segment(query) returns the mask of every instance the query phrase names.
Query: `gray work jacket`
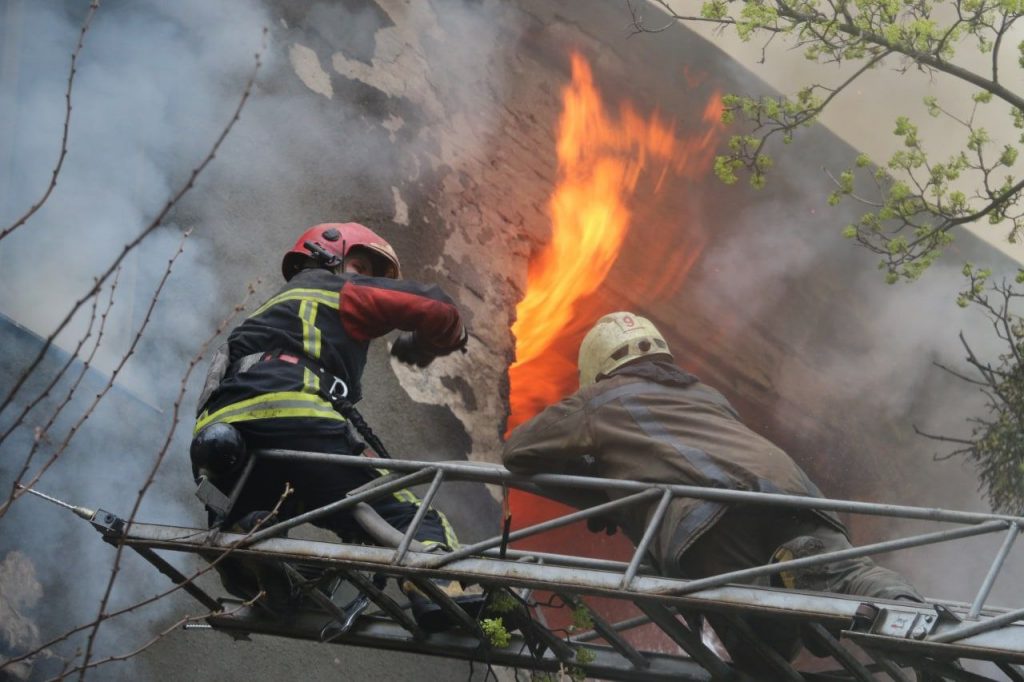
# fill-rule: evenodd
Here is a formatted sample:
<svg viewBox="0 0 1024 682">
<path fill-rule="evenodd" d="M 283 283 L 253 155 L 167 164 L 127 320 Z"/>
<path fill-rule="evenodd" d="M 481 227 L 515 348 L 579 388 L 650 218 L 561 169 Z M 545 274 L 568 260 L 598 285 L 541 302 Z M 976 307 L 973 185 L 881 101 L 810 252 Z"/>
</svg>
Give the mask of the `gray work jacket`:
<svg viewBox="0 0 1024 682">
<path fill-rule="evenodd" d="M 522 474 L 559 473 L 648 482 L 678 484 L 821 497 L 820 491 L 786 452 L 745 426 L 723 394 L 667 363 L 646 362 L 622 369 L 551 406 L 512 432 L 501 455 L 507 469 Z M 662 571 L 670 574 L 684 551 L 722 516 L 727 506 L 718 502 L 676 497 L 671 503 L 650 550 Z M 637 545 L 657 505 L 657 501 L 625 507 L 608 514 Z M 544 493 L 571 506 L 585 507 L 624 497 L 631 493 L 552 489 Z M 831 514 L 816 512 L 829 524 L 846 533 L 842 524 Z"/>
</svg>

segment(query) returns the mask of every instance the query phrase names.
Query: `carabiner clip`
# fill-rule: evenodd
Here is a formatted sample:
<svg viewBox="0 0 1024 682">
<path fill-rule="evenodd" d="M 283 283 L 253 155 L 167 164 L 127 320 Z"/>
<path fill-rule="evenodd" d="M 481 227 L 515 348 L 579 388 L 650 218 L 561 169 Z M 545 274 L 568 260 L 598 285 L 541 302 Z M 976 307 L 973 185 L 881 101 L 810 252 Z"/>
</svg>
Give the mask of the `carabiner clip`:
<svg viewBox="0 0 1024 682">
<path fill-rule="evenodd" d="M 333 400 L 337 400 L 346 398 L 348 394 L 348 385 L 340 378 L 335 376 L 328 392 L 329 397 Z"/>
</svg>

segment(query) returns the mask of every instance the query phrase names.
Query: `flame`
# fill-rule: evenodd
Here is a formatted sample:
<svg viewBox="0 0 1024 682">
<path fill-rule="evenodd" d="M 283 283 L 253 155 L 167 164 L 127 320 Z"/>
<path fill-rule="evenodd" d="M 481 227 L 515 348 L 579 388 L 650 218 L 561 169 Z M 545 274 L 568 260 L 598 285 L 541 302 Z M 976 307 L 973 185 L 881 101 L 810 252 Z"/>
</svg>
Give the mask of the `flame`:
<svg viewBox="0 0 1024 682">
<path fill-rule="evenodd" d="M 572 82 L 564 88 L 557 140 L 558 180 L 549 204 L 552 221 L 551 241 L 528 266 L 526 293 L 517 308 L 517 320 L 512 329 L 516 338 L 516 361 L 510 368 L 510 404 L 509 431 L 577 388 L 576 355 L 584 333 L 600 316 L 624 306 L 600 288 L 623 253 L 644 266 L 618 268 L 615 283 L 636 294 L 636 300 L 651 304 L 678 292 L 705 245 L 702 231 L 681 226 L 643 225 L 631 241 L 631 203 L 642 177 L 650 177 L 648 193 L 663 190 L 672 176 L 697 181 L 708 175 L 722 130 L 720 96 L 714 92 L 704 109 L 701 132 L 681 140 L 673 123 L 664 122 L 656 113 L 645 119 L 629 102 L 622 102 L 615 117 L 606 111 L 588 64 L 580 54 L 571 55 Z M 578 554 L 628 560 L 634 549 L 622 533 L 612 537 L 588 533 L 580 523 L 521 540 L 515 546 L 526 550 L 563 551 L 568 547 Z M 515 528 L 523 528 L 572 510 L 551 500 L 512 489 L 510 499 Z M 617 602 L 589 602 L 611 621 L 635 615 L 636 610 Z M 568 626 L 567 614 L 547 608 L 546 617 L 552 627 Z M 657 632 L 633 631 L 627 639 L 644 638 L 648 647 L 659 641 Z M 645 267 L 655 261 L 658 268 Z"/>
<path fill-rule="evenodd" d="M 612 310 L 592 310 L 586 300 L 599 289 L 621 253 L 629 233 L 632 213 L 628 204 L 644 171 L 656 165 L 655 191 L 662 189 L 670 173 L 693 178 L 703 177 L 710 166 L 719 137 L 722 105 L 717 92 L 709 101 L 704 113 L 705 130 L 693 139 L 679 140 L 673 123 L 663 121 L 656 112 L 646 119 L 628 102 L 621 103 L 617 118 L 607 113 L 587 62 L 580 54 L 571 54 L 572 82 L 562 89 L 563 107 L 558 126 L 558 182 L 548 205 L 552 220 L 551 241 L 528 266 L 526 294 L 517 307 L 517 319 L 512 329 L 516 339 L 516 361 L 510 369 L 510 430 L 576 388 L 576 350 L 586 330 L 599 316 Z M 659 297 L 675 291 L 699 254 L 700 249 L 664 254 L 666 266 L 651 279 L 651 293 Z"/>
</svg>

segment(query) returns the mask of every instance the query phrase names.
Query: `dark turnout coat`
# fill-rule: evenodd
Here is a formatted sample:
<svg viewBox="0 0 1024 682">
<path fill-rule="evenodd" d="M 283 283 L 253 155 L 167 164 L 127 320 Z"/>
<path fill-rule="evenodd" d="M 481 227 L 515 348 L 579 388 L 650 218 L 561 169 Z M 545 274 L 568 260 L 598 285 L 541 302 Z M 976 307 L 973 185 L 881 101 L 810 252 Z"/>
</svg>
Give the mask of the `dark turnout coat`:
<svg viewBox="0 0 1024 682">
<path fill-rule="evenodd" d="M 501 455 L 507 468 L 521 474 L 560 473 L 618 479 L 821 497 L 820 492 L 803 471 L 785 452 L 744 425 L 724 395 L 667 362 L 643 362 L 620 368 L 609 377 L 576 392 L 513 431 Z M 670 573 L 684 551 L 721 518 L 727 507 L 722 503 L 678 497 L 673 500 L 650 549 L 663 572 Z M 608 514 L 638 544 L 658 504 L 654 502 L 627 506 Z M 626 492 L 603 493 L 551 490 L 551 496 L 579 508 L 627 496 Z M 846 534 L 842 524 L 833 516 L 821 513 L 823 521 Z"/>
</svg>

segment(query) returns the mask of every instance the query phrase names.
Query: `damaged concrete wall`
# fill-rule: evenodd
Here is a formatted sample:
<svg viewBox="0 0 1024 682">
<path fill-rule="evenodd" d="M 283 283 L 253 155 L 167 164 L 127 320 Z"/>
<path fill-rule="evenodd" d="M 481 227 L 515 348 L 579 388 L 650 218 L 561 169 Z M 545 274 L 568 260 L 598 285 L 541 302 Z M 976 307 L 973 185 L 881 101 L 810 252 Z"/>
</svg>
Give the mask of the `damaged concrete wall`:
<svg viewBox="0 0 1024 682">
<path fill-rule="evenodd" d="M 711 45 L 681 28 L 627 40 L 628 9 L 616 0 L 446 2 L 267 0 L 238 3 L 234 15 L 204 16 L 207 33 L 268 27 L 265 65 L 252 99 L 218 158 L 172 218 L 173 227 L 196 227 L 190 245 L 199 256 L 187 282 L 178 281 L 172 310 L 156 328 L 140 362 L 188 358 L 200 337 L 254 284 L 259 299 L 277 289 L 279 257 L 304 227 L 327 220 L 357 220 L 377 230 L 396 246 L 406 277 L 442 285 L 466 312 L 471 335 L 467 353 L 438 360 L 423 372 L 392 363 L 382 342 L 371 349 L 362 411 L 395 455 L 408 458 L 496 461 L 507 414 L 507 367 L 515 352 L 510 327 L 526 285 L 528 260 L 550 239 L 549 197 L 557 178 L 555 143 L 562 88 L 569 79 L 568 50 L 577 49 L 589 59 L 610 110 L 627 98 L 640 110 L 678 119 L 681 131 L 695 130 L 710 93 L 758 88 L 758 83 Z M 934 376 L 929 361 L 956 357 L 956 325 L 977 326 L 952 309 L 951 274 L 940 267 L 912 292 L 884 288 L 867 258 L 837 236 L 844 219 L 823 207 L 827 186 L 819 166 L 841 167 L 853 153 L 823 130 L 808 135 L 815 151 L 813 168 L 802 156 L 783 157 L 766 193 L 698 178 L 675 178 L 658 194 L 648 183 L 637 195 L 632 238 L 595 300 L 608 310 L 634 308 L 654 318 L 665 330 L 682 363 L 734 399 L 751 425 L 787 447 L 830 495 L 912 504 L 980 508 L 971 473 L 953 464 L 932 464 L 932 445 L 912 440 L 909 422 L 948 425 L 972 399 L 963 387 Z M 310 645 L 264 638 L 249 643 L 176 631 L 130 665 L 109 669 L 108 678 L 193 679 L 198 676 L 279 679 L 300 670 L 307 679 L 433 679 L 466 674 L 467 665 L 403 655 Z M 495 531 L 499 507 L 482 486 L 454 485 L 440 503 L 466 541 Z M 180 439 L 153 492 L 166 522 L 201 523 Z M 151 131 L 176 136 L 174 151 L 153 156 L 176 171 L 165 186 L 179 182 L 213 135 L 195 135 L 196 120 L 176 110 Z M 673 261 L 665 254 L 699 243 L 700 259 L 683 283 L 658 299 L 647 298 L 638 284 Z M 189 37 L 179 49 L 197 50 L 213 65 L 220 52 L 203 52 L 195 18 L 144 4 L 135 27 L 167 24 Z M 954 598 L 974 588 L 975 566 L 961 566 L 962 585 L 950 580 L 952 555 L 941 554 L 942 575 L 901 565 L 931 592 Z M 0 244 L 0 263 L 8 273 L 49 234 L 42 223 L 32 237 Z M 127 482 L 110 475 L 75 502 L 117 506 Z M 210 89 L 233 101 L 245 78 L 242 67 L 218 75 Z M 56 626 L 42 601 L 22 595 L 16 603 L 31 618 Z M 0 299 L 8 315 L 26 307 L 7 275 Z M 97 544 L 92 529 L 73 527 L 65 535 L 78 552 Z M 152 628 L 194 607 L 182 598 L 155 619 Z M 143 368 L 123 380 L 154 392 L 154 378 Z M 853 527 L 859 540 L 881 536 L 886 530 L 860 521 Z M 124 17 L 128 4 L 109 2 L 101 12 Z M 30 536 L 32 521 L 25 519 L 11 536 Z M 100 434 L 116 434 L 116 424 L 90 424 Z M 164 256 L 155 252 L 137 266 L 141 272 Z M 154 400 L 166 406 L 169 392 L 157 391 Z M 79 577 L 100 584 L 103 574 Z M 9 196 L 2 215 L 15 211 Z"/>
</svg>

